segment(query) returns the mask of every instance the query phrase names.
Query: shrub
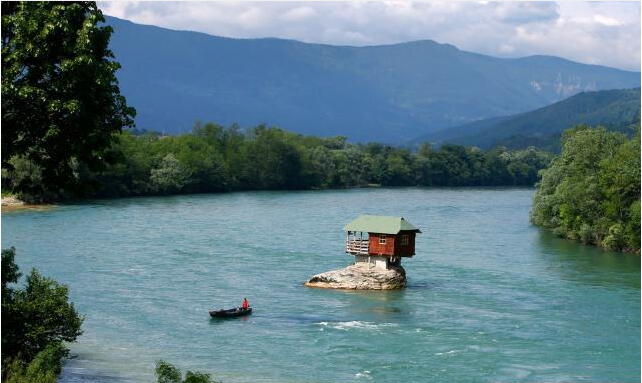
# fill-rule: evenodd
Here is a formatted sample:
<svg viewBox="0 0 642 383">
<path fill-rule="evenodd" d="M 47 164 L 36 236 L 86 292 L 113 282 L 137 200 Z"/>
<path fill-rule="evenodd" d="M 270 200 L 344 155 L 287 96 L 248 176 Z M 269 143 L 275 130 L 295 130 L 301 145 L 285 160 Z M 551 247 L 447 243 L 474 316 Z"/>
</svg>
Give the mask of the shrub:
<svg viewBox="0 0 642 383">
<path fill-rule="evenodd" d="M 181 380 L 181 371 L 173 365 L 162 360 L 156 362 L 155 372 L 157 379 L 157 383 L 219 383 L 211 379 L 211 375 L 198 372 L 187 371 L 184 379 Z"/>
</svg>

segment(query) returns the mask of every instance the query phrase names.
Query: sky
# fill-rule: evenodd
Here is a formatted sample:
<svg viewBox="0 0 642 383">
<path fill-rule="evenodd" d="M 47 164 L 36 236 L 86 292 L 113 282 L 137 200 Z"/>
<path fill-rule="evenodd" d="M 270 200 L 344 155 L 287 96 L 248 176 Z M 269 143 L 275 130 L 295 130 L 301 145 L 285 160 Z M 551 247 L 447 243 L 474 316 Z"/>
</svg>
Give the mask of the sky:
<svg viewBox="0 0 642 383">
<path fill-rule="evenodd" d="M 454 45 L 461 49 L 501 57 L 519 57 L 540 54 L 558 56 L 584 63 L 604 65 L 629 70 L 640 70 L 640 1 L 610 2 L 565 1 L 556 2 L 422 1 L 237 1 L 185 2 L 161 1 L 118 1 L 97 3 L 104 14 L 129 20 L 137 23 L 154 25 L 172 29 L 197 31 L 219 36 L 243 38 L 278 37 L 313 43 L 361 46 L 387 44 L 426 39 Z"/>
</svg>

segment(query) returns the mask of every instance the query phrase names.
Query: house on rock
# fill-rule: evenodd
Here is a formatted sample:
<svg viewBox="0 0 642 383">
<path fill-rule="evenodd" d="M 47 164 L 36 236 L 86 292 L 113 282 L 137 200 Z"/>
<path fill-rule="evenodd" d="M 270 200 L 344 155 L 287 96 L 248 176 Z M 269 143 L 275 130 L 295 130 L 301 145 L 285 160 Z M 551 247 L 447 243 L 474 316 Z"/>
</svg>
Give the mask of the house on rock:
<svg viewBox="0 0 642 383">
<path fill-rule="evenodd" d="M 394 266 L 401 266 L 401 257 L 412 257 L 415 253 L 415 238 L 417 233 L 421 233 L 420 230 L 402 217 L 362 215 L 344 226 L 346 233 L 345 252 L 355 257 L 355 264 L 366 263 L 368 266 L 386 270 Z"/>
</svg>

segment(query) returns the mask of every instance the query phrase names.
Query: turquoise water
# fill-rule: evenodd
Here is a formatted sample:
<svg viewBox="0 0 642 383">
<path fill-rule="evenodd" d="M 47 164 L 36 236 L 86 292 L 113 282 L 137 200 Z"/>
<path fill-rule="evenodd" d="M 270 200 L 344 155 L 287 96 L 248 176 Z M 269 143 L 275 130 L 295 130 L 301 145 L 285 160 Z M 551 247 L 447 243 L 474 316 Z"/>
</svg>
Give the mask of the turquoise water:
<svg viewBox="0 0 642 383">
<path fill-rule="evenodd" d="M 209 372 L 224 382 L 569 382 L 635 382 L 640 380 L 640 257 L 607 252 L 551 237 L 527 222 L 533 189 L 417 189 L 411 188 L 297 192 L 260 192 L 112 200 L 62 206 L 51 210 L 7 213 L 2 215 L 2 247 L 15 246 L 23 272 L 35 266 L 45 274 L 69 285 L 73 301 L 85 316 L 84 333 L 71 348 L 75 358 L 67 362 L 61 382 L 153 382 L 153 361 L 163 358 L 182 368 Z M 315 273 L 346 266 L 352 258 L 344 254 L 342 225 L 361 213 L 401 215 L 422 229 L 415 258 L 403 261 L 410 281 L 407 290 L 390 292 L 347 292 L 305 288 L 301 283 Z M 208 309 L 238 305 L 246 295 L 256 311 L 245 319 L 218 321 L 209 319 Z"/>
</svg>

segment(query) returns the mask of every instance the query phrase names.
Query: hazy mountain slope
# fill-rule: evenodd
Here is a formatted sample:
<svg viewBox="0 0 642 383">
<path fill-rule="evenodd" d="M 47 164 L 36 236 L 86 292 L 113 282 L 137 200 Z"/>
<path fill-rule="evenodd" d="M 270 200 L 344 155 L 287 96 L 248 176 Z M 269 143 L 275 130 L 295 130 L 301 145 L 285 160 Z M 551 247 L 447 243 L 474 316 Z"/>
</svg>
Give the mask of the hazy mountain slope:
<svg viewBox="0 0 642 383">
<path fill-rule="evenodd" d="M 137 128 L 175 133 L 189 130 L 196 119 L 226 124 L 237 122 L 245 126 L 264 122 L 302 133 L 322 135 L 346 135 L 357 141 L 371 140 L 393 142 L 402 142 L 420 134 L 488 117 L 517 113 L 546 105 L 583 90 L 632 87 L 639 86 L 639 74 L 604 67 L 580 64 L 557 58 L 539 56 L 516 59 L 502 59 L 461 51 L 453 46 L 424 41 L 382 46 L 362 47 L 331 46 L 276 39 L 229 39 L 194 32 L 176 31 L 110 18 L 106 21 L 115 29 L 110 45 L 122 67 L 118 74 L 123 94 L 138 111 Z"/>
<path fill-rule="evenodd" d="M 415 141 L 428 141 L 440 143 L 452 143 L 466 145 L 474 145 L 486 148 L 500 144 L 512 147 L 522 147 L 530 145 L 539 146 L 550 146 L 559 136 L 563 131 L 577 124 L 602 125 L 610 129 L 624 131 L 640 120 L 640 88 L 634 89 L 610 90 L 580 93 L 564 100 L 536 110 L 512 116 L 482 120 L 422 136 Z"/>
</svg>

